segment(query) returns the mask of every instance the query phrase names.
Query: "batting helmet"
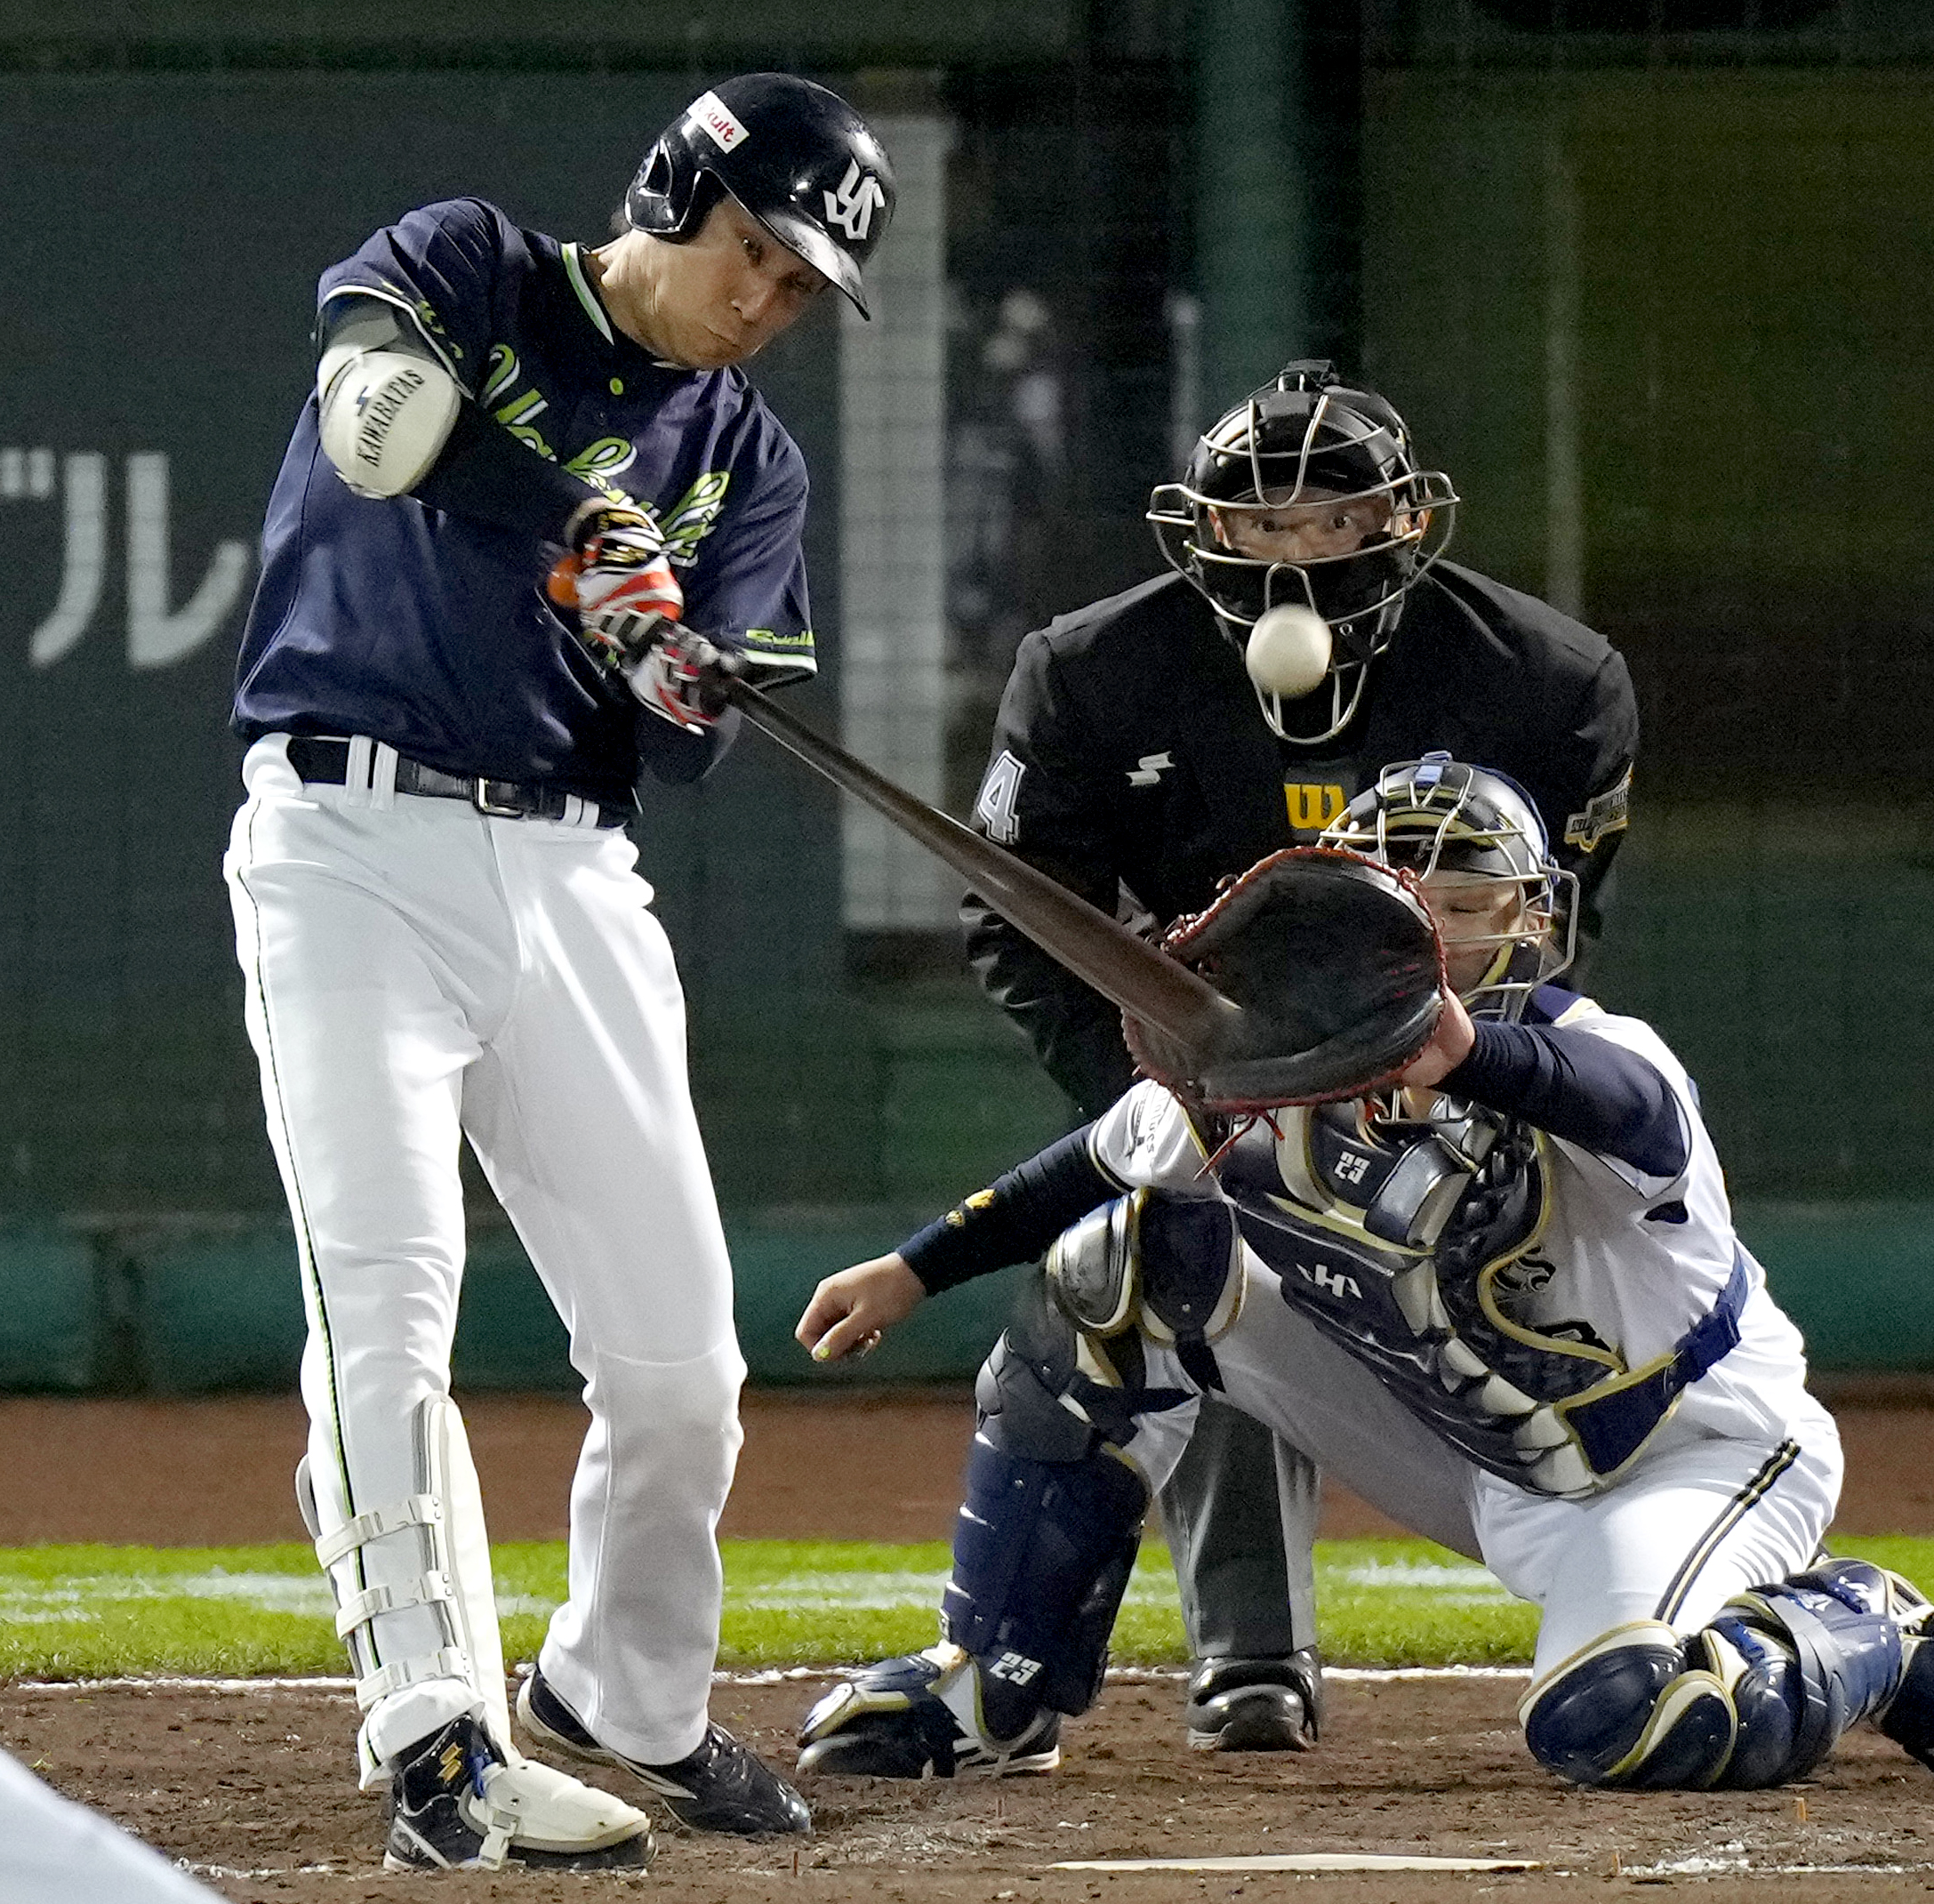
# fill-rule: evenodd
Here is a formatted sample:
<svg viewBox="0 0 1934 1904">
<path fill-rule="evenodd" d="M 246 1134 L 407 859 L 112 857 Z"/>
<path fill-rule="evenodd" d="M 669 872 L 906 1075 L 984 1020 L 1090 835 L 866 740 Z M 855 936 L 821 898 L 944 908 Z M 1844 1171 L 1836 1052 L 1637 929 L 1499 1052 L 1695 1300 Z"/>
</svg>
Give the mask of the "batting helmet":
<svg viewBox="0 0 1934 1904">
<path fill-rule="evenodd" d="M 869 316 L 861 272 L 891 219 L 896 192 L 890 161 L 871 131 L 840 97 L 814 83 L 783 74 L 763 73 L 737 76 L 701 95 L 652 147 L 627 193 L 624 215 L 631 228 L 678 243 L 694 237 L 721 192 L 728 192 L 784 245 L 835 284 L 864 316 Z"/>
<path fill-rule="evenodd" d="M 1480 979 L 1461 992 L 1476 1015 L 1516 1019 L 1529 992 L 1570 966 L 1576 952 L 1576 879 L 1552 859 L 1544 823 L 1529 794 L 1506 775 L 1455 760 L 1444 751 L 1432 751 L 1419 760 L 1386 766 L 1373 788 L 1358 796 L 1321 834 L 1320 844 L 1351 850 L 1422 878 L 1445 873 L 1488 888 L 1494 882 L 1517 886 L 1520 903 L 1507 911 L 1500 907 L 1489 933 L 1457 935 L 1463 947 L 1490 944 L 1494 952 Z"/>
<path fill-rule="evenodd" d="M 1392 406 L 1375 392 L 1344 385 L 1327 361 L 1295 362 L 1232 409 L 1199 439 L 1182 479 L 1155 488 L 1147 514 L 1165 559 L 1208 599 L 1237 644 L 1266 610 L 1285 602 L 1312 607 L 1331 628 L 1339 727 L 1354 710 L 1365 663 L 1389 645 L 1404 595 L 1448 542 L 1457 496 L 1444 473 L 1417 468 L 1406 424 Z M 1266 531 L 1287 516 L 1313 515 L 1318 505 L 1345 504 L 1359 538 L 1346 550 L 1287 560 L 1245 550 L 1244 524 Z M 1345 711 L 1343 676 L 1356 673 Z"/>
</svg>

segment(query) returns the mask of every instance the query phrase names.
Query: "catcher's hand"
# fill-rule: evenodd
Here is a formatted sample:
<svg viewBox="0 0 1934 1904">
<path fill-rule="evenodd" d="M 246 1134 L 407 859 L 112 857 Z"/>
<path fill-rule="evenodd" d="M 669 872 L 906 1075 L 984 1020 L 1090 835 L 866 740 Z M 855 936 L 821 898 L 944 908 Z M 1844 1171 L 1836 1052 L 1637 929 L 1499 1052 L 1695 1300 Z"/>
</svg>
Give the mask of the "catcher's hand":
<svg viewBox="0 0 1934 1904">
<path fill-rule="evenodd" d="M 898 1252 L 853 1266 L 820 1281 L 795 1330 L 796 1339 L 811 1351 L 815 1361 L 837 1360 L 855 1351 L 863 1355 L 877 1346 L 885 1330 L 905 1318 L 924 1299 L 927 1290 Z"/>
<path fill-rule="evenodd" d="M 1163 949 L 1193 968 L 1243 1010 L 1233 1040 L 1212 1053 L 1185 1048 L 1131 1016 L 1124 1024 L 1130 1049 L 1144 1071 L 1206 1111 L 1241 1113 L 1363 1095 L 1408 1072 L 1431 1045 L 1445 1002 L 1443 956 L 1436 927 L 1410 876 L 1353 853 L 1324 847 L 1279 851 L 1230 884 L 1203 912 L 1179 920 L 1163 938 Z"/>
<path fill-rule="evenodd" d="M 1404 1086 L 1423 1089 L 1435 1087 L 1464 1061 L 1474 1048 L 1475 1036 L 1471 1017 L 1460 997 L 1446 989 L 1435 1029 L 1424 1048 L 1399 1077 Z"/>
</svg>

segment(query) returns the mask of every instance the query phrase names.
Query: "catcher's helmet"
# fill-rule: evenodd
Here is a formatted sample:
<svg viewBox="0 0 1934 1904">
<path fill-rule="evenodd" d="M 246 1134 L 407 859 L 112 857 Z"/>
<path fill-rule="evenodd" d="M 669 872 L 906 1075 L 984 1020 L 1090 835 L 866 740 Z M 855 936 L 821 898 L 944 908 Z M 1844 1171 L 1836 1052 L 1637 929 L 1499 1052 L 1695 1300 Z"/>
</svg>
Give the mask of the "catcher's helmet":
<svg viewBox="0 0 1934 1904">
<path fill-rule="evenodd" d="M 1374 787 L 1357 797 L 1321 835 L 1321 844 L 1348 849 L 1424 878 L 1440 873 L 1465 875 L 1473 881 L 1514 883 L 1522 896 L 1514 913 L 1482 936 L 1458 936 L 1461 945 L 1491 944 L 1495 952 L 1478 982 L 1462 990 L 1463 999 L 1474 1014 L 1508 1019 L 1518 1017 L 1530 992 L 1569 968 L 1576 952 L 1576 879 L 1552 859 L 1543 820 L 1528 793 L 1504 774 L 1457 761 L 1444 751 L 1383 768 Z"/>
<path fill-rule="evenodd" d="M 654 143 L 628 191 L 624 209 L 630 227 L 678 243 L 694 237 L 721 192 L 728 192 L 790 249 L 820 270 L 867 317 L 861 270 L 890 222 L 896 194 L 890 160 L 871 131 L 839 96 L 811 82 L 785 74 L 764 73 L 735 76 L 699 97 Z"/>
<path fill-rule="evenodd" d="M 1389 403 L 1374 392 L 1344 385 L 1328 362 L 1295 362 L 1228 412 L 1198 441 L 1182 479 L 1155 487 L 1147 513 L 1164 558 L 1205 597 L 1239 647 L 1264 612 L 1284 602 L 1309 607 L 1329 624 L 1333 639 L 1331 726 L 1323 733 L 1287 734 L 1267 696 L 1263 698 L 1265 719 L 1285 739 L 1327 740 L 1345 725 L 1359 703 L 1368 662 L 1389 645 L 1405 594 L 1448 542 L 1457 497 L 1446 475 L 1416 467 L 1406 423 Z M 1263 526 L 1320 503 L 1352 503 L 1362 538 L 1345 552 L 1291 560 L 1245 552 L 1237 545 L 1243 520 Z"/>
</svg>

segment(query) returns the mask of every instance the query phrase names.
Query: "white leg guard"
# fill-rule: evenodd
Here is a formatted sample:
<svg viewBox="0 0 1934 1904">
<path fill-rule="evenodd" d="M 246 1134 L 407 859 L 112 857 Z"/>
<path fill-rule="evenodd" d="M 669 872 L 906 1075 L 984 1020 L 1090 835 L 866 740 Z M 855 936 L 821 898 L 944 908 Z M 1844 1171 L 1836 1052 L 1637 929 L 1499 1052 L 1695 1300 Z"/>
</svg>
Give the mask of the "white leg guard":
<svg viewBox="0 0 1934 1904">
<path fill-rule="evenodd" d="M 480 1491 L 460 1410 L 447 1396 L 421 1402 L 414 1420 L 417 1490 L 405 1499 L 366 1511 L 330 1532 L 321 1533 L 306 1457 L 297 1470 L 297 1495 L 338 1603 L 336 1627 L 349 1647 L 364 1722 L 357 1739 L 362 1786 L 366 1789 L 387 1779 L 397 1755 L 466 1710 L 477 1714 L 510 1764 L 519 1761 L 512 1743 L 502 1651 Z M 420 1607 L 435 1615 L 442 1643 L 432 1651 L 381 1661 L 372 1624 L 379 1616 Z M 361 1548 L 392 1537 L 415 1538 L 421 1563 L 414 1579 L 357 1587 L 349 1563 Z"/>
</svg>

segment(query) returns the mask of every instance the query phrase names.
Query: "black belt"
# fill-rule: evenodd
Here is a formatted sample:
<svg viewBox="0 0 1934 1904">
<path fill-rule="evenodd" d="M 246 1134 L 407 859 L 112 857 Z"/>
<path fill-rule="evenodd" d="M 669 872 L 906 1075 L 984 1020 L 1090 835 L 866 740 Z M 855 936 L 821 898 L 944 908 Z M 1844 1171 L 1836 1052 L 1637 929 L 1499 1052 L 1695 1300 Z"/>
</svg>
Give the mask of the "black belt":
<svg viewBox="0 0 1934 1904">
<path fill-rule="evenodd" d="M 485 815 L 554 820 L 565 819 L 575 797 L 553 789 L 528 786 L 496 778 L 448 774 L 397 755 L 394 785 L 396 792 L 425 797 L 464 799 Z M 350 741 L 293 735 L 288 741 L 287 758 L 304 783 L 342 786 L 348 783 Z M 624 824 L 624 813 L 582 799 L 580 806 L 596 811 L 599 828 L 615 828 Z"/>
</svg>

